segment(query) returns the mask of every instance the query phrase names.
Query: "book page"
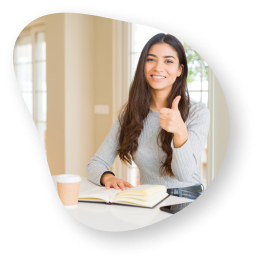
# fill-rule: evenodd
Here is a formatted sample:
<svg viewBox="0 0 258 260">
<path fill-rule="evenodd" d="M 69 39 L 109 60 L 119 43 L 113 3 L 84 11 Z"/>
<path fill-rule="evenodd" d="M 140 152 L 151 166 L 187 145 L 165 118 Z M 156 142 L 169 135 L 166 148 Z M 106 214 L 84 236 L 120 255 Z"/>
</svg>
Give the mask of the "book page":
<svg viewBox="0 0 258 260">
<path fill-rule="evenodd" d="M 136 197 L 134 196 L 141 197 L 151 197 L 159 194 L 160 192 L 165 193 L 167 190 L 165 186 L 163 185 L 141 185 L 131 188 L 126 188 L 126 190 L 116 195 L 116 198 L 125 197 L 132 197 L 130 196 Z"/>
<path fill-rule="evenodd" d="M 117 196 L 111 201 L 114 202 L 115 202 L 119 200 L 123 200 L 134 199 L 138 200 L 139 202 L 142 201 L 150 201 L 154 199 L 158 196 L 162 194 L 164 194 L 164 190 L 160 190 L 160 191 L 153 194 L 149 196 L 145 196 L 137 194 L 129 193 L 131 194 L 125 194 L 121 193 L 117 194 Z"/>
<path fill-rule="evenodd" d="M 167 193 L 163 193 L 161 194 L 160 194 L 151 200 L 145 201 L 140 200 L 136 199 L 129 199 L 114 201 L 114 203 L 126 205 L 134 205 L 148 207 L 152 207 L 158 203 L 166 197 L 169 195 Z"/>
<path fill-rule="evenodd" d="M 79 200 L 92 201 L 103 201 L 110 202 L 110 197 L 111 197 L 116 194 L 121 192 L 120 188 L 119 190 L 113 189 L 115 188 L 106 189 L 106 187 L 97 187 L 93 189 L 80 193 L 78 197 Z"/>
</svg>

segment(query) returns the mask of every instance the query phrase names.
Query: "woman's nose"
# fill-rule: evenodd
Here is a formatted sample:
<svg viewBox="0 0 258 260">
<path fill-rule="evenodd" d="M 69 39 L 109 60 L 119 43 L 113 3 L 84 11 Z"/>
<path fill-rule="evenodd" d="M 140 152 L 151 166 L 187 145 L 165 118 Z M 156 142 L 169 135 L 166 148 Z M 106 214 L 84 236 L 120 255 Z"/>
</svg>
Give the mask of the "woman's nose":
<svg viewBox="0 0 258 260">
<path fill-rule="evenodd" d="M 163 71 L 163 66 L 161 62 L 156 62 L 154 70 L 155 69 L 157 71 Z"/>
</svg>

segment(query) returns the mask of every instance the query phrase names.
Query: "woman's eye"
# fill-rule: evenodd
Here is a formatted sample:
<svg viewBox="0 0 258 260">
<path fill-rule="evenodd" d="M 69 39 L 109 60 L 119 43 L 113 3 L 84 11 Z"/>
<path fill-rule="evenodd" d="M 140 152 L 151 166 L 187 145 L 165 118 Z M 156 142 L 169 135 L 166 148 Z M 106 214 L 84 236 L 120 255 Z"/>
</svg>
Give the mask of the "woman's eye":
<svg viewBox="0 0 258 260">
<path fill-rule="evenodd" d="M 165 63 L 172 63 L 174 62 L 170 60 L 166 60 Z M 155 63 L 155 60 L 150 58 L 149 58 L 145 61 L 154 61 Z"/>
</svg>

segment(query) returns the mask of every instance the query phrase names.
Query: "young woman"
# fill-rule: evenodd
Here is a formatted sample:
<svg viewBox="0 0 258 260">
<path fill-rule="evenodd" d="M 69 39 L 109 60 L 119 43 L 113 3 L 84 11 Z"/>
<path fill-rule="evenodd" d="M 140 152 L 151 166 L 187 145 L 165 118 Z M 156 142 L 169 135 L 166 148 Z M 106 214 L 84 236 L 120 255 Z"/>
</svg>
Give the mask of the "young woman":
<svg viewBox="0 0 258 260">
<path fill-rule="evenodd" d="M 109 170 L 118 154 L 122 162 L 131 164 L 132 159 L 140 170 L 140 184 L 163 184 L 169 189 L 201 185 L 201 179 L 199 169 L 200 157 L 208 134 L 210 117 L 209 110 L 203 105 L 190 100 L 187 85 L 188 66 L 184 48 L 178 39 L 171 35 L 160 33 L 151 38 L 146 44 L 141 53 L 134 78 L 130 87 L 128 100 L 106 138 L 88 165 L 86 170 L 88 180 L 96 184 L 123 190 L 127 187 L 134 187 L 129 183 L 116 177 L 114 173 Z"/>
</svg>

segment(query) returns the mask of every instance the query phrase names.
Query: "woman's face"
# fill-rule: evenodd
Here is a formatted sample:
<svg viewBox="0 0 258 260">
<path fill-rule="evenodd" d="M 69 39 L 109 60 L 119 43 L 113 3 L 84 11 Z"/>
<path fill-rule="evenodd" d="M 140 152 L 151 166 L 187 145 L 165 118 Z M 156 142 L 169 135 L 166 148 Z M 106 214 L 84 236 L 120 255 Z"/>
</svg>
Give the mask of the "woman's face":
<svg viewBox="0 0 258 260">
<path fill-rule="evenodd" d="M 177 53 L 169 44 L 165 43 L 160 43 L 151 46 L 148 53 L 144 68 L 144 72 L 146 80 L 152 88 L 156 90 L 165 90 L 170 91 L 174 82 L 175 82 L 177 77 L 181 75 L 183 67 L 183 65 L 179 67 L 179 59 Z"/>
</svg>

